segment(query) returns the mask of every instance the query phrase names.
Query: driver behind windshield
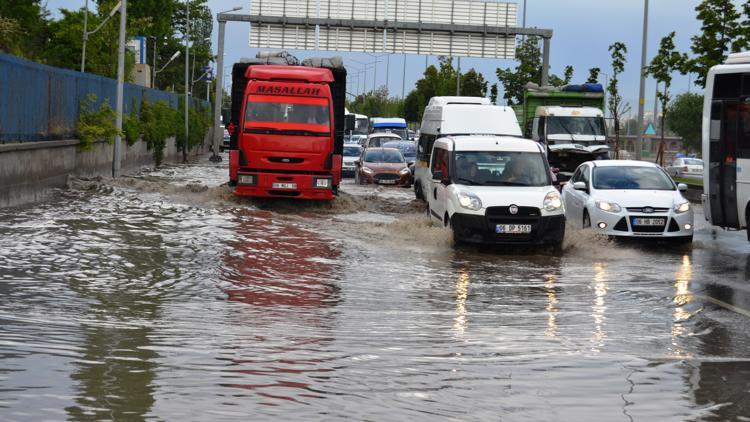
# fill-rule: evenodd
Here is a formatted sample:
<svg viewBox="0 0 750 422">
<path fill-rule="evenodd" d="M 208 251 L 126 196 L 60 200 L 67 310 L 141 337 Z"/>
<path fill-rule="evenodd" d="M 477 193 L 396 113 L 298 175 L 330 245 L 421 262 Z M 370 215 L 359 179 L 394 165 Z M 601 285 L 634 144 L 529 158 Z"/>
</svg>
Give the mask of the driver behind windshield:
<svg viewBox="0 0 750 422">
<path fill-rule="evenodd" d="M 526 185 L 531 183 L 531 178 L 527 172 L 532 168 L 519 156 L 514 158 L 509 162 L 508 162 L 502 174 L 502 181 L 515 184 L 522 184 Z"/>
<path fill-rule="evenodd" d="M 459 157 L 456 163 L 457 165 L 457 178 L 466 180 L 475 181 L 478 174 L 478 168 L 477 163 L 473 160 L 469 158 L 465 157 Z"/>
</svg>

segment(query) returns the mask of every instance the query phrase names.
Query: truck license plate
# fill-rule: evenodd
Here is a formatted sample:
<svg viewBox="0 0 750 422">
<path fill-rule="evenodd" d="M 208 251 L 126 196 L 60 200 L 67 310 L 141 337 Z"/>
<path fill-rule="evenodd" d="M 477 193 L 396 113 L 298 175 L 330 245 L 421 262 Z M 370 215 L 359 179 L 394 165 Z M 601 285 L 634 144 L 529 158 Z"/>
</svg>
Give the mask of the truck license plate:
<svg viewBox="0 0 750 422">
<path fill-rule="evenodd" d="M 633 218 L 632 224 L 636 226 L 661 226 L 665 224 L 665 218 Z"/>
<path fill-rule="evenodd" d="M 496 227 L 496 234 L 526 234 L 531 233 L 531 225 L 525 224 L 497 224 Z"/>
<path fill-rule="evenodd" d="M 298 184 L 294 183 L 278 183 L 276 182 L 272 184 L 272 188 L 275 189 L 296 189 Z"/>
</svg>

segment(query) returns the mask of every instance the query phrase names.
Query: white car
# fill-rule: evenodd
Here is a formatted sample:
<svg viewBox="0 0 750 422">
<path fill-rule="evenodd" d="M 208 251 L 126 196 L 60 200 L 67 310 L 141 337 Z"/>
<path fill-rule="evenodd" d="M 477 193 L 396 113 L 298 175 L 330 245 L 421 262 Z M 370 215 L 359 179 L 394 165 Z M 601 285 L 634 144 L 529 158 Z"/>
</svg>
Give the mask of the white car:
<svg viewBox="0 0 750 422">
<path fill-rule="evenodd" d="M 378 148 L 382 147 L 386 142 L 395 141 L 399 141 L 403 139 L 399 135 L 392 133 L 377 132 L 369 135 L 366 142 L 365 148 L 369 148 L 373 147 Z"/>
<path fill-rule="evenodd" d="M 676 158 L 670 167 L 669 165 L 666 169 L 670 176 L 675 177 L 697 179 L 703 179 L 703 162 L 701 159 L 691 158 Z"/>
<path fill-rule="evenodd" d="M 435 142 L 431 154 L 432 160 L 429 168 L 431 183 L 425 194 L 428 205 L 428 212 L 433 223 L 451 227 L 456 243 L 547 245 L 560 249 L 565 233 L 565 216 L 560 194 L 552 184 L 551 175 L 543 149 L 539 143 L 529 140 L 512 137 L 488 135 L 442 137 Z"/>
<path fill-rule="evenodd" d="M 342 176 L 346 177 L 347 176 L 353 177 L 356 171 L 356 161 L 360 159 L 363 149 L 359 144 L 355 143 L 348 143 L 344 145 L 343 149 L 342 166 Z"/>
<path fill-rule="evenodd" d="M 566 211 L 567 220 L 575 226 L 589 228 L 610 236 L 673 238 L 680 241 L 691 242 L 693 237 L 694 223 L 694 213 L 691 205 L 680 192 L 687 189 L 687 185 L 681 184 L 677 185 L 662 168 L 653 163 L 627 160 L 586 161 L 577 168 L 572 178 L 562 189 L 562 196 Z"/>
</svg>

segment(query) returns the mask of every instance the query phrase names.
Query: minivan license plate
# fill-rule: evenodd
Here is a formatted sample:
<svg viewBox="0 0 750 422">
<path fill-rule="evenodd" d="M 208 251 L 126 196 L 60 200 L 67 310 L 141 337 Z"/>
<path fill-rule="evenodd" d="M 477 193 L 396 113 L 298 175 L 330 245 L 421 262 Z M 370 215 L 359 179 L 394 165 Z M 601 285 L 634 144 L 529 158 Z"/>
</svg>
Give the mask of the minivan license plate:
<svg viewBox="0 0 750 422">
<path fill-rule="evenodd" d="M 633 225 L 638 226 L 663 226 L 665 223 L 665 218 L 633 218 Z"/>
<path fill-rule="evenodd" d="M 272 186 L 273 189 L 296 189 L 297 187 L 296 183 L 273 183 Z"/>
<path fill-rule="evenodd" d="M 531 233 L 531 225 L 523 224 L 497 224 L 496 227 L 496 234 L 526 234 Z"/>
</svg>

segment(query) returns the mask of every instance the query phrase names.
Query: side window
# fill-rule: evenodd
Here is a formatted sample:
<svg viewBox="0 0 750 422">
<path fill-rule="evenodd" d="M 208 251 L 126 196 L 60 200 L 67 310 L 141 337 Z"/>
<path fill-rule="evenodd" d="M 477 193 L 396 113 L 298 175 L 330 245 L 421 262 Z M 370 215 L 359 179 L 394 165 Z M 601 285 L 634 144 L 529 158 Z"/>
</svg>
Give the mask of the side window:
<svg viewBox="0 0 750 422">
<path fill-rule="evenodd" d="M 570 182 L 573 183 L 580 181 L 582 181 L 582 170 L 583 166 L 579 166 L 576 170 L 572 177 L 571 176 Z"/>
<path fill-rule="evenodd" d="M 738 118 L 739 122 L 738 139 L 738 158 L 750 158 L 750 104 L 746 103 L 739 103 L 739 114 Z"/>
<path fill-rule="evenodd" d="M 582 171 L 581 176 L 581 181 L 583 181 L 588 186 L 589 186 L 590 176 L 591 170 L 589 166 L 585 166 Z"/>
<path fill-rule="evenodd" d="M 432 157 L 432 160 L 430 168 L 432 173 L 433 173 L 440 170 L 441 161 L 441 157 L 443 153 L 443 150 L 439 148 L 436 148 Z"/>
<path fill-rule="evenodd" d="M 539 139 L 539 127 L 540 121 L 539 117 L 535 117 L 533 120 L 532 127 L 531 137 L 534 141 Z"/>
</svg>

